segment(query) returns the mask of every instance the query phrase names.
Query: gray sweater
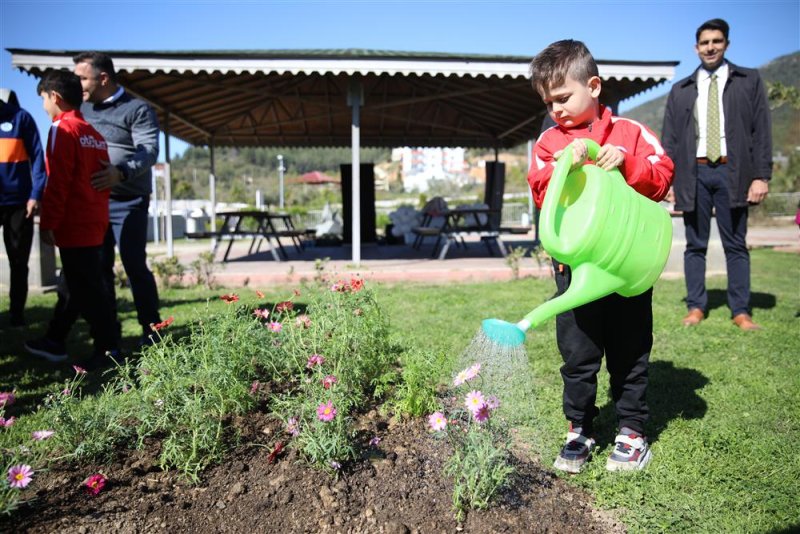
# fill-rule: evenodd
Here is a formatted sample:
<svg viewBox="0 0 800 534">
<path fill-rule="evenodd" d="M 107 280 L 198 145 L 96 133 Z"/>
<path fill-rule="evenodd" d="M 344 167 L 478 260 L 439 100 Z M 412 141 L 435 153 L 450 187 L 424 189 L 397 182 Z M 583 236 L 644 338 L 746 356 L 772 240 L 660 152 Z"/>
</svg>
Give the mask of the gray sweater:
<svg viewBox="0 0 800 534">
<path fill-rule="evenodd" d="M 159 129 L 156 115 L 149 104 L 124 92 L 111 102 L 97 103 L 84 102 L 80 108 L 84 117 L 106 140 L 111 163 L 121 170 L 126 180 L 112 188 L 112 195 L 142 196 L 151 194 L 151 167 L 156 163 L 159 149 Z"/>
</svg>

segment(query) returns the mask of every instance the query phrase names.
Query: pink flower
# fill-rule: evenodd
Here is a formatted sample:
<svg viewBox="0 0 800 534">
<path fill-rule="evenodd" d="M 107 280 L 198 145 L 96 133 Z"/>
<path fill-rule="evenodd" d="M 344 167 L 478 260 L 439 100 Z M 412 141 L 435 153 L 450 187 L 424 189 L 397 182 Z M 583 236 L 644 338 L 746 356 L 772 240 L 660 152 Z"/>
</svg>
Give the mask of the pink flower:
<svg viewBox="0 0 800 534">
<path fill-rule="evenodd" d="M 311 325 L 311 321 L 308 315 L 304 314 L 302 314 L 297 317 L 295 321 L 295 325 L 298 327 L 309 328 Z"/>
<path fill-rule="evenodd" d="M 11 392 L 0 392 L 0 407 L 7 407 L 15 403 L 15 392 Z"/>
<path fill-rule="evenodd" d="M 297 419 L 293 417 L 288 419 L 287 424 L 286 431 L 293 436 L 297 436 L 300 432 L 299 427 L 299 423 Z"/>
<path fill-rule="evenodd" d="M 256 380 L 252 382 L 250 389 L 250 393 L 251 395 L 255 395 L 258 391 L 260 384 L 261 383 L 257 380 Z"/>
<path fill-rule="evenodd" d="M 369 446 L 377 447 L 380 443 L 381 442 L 381 438 L 377 436 L 372 437 L 369 442 Z"/>
<path fill-rule="evenodd" d="M 32 438 L 37 441 L 42 441 L 47 439 L 51 437 L 55 432 L 52 430 L 41 430 L 32 432 Z"/>
<path fill-rule="evenodd" d="M 307 363 L 307 368 L 311 368 L 315 366 L 324 364 L 325 358 L 321 355 L 317 354 L 313 354 L 308 358 Z"/>
<path fill-rule="evenodd" d="M 472 411 L 474 419 L 479 423 L 482 423 L 489 419 L 489 408 L 487 404 L 483 404 L 473 412 Z"/>
<path fill-rule="evenodd" d="M 91 476 L 84 482 L 88 492 L 94 495 L 99 494 L 105 486 L 107 482 L 107 478 L 103 475 L 98 473 Z"/>
<path fill-rule="evenodd" d="M 72 366 L 77 375 L 82 375 L 87 373 L 86 369 L 76 365 L 74 365 Z"/>
<path fill-rule="evenodd" d="M 19 464 L 9 468 L 7 479 L 10 487 L 20 489 L 24 488 L 31 482 L 34 472 L 30 466 L 25 464 Z"/>
<path fill-rule="evenodd" d="M 224 301 L 229 304 L 235 302 L 239 300 L 238 294 L 229 294 L 221 295 L 220 298 Z"/>
<path fill-rule="evenodd" d="M 453 384 L 455 386 L 459 386 L 467 381 L 467 370 L 463 370 L 458 373 L 454 379 Z"/>
<path fill-rule="evenodd" d="M 478 410 L 481 406 L 485 404 L 485 400 L 483 395 L 480 391 L 474 390 L 467 394 L 465 401 L 466 407 L 473 413 Z"/>
<path fill-rule="evenodd" d="M 265 294 L 259 290 L 255 290 L 255 293 L 258 298 L 264 298 Z"/>
<path fill-rule="evenodd" d="M 317 415 L 320 420 L 326 422 L 332 421 L 336 415 L 337 412 L 331 401 L 326 402 L 328 403 L 320 404 L 317 409 Z"/>
<path fill-rule="evenodd" d="M 293 289 L 293 294 L 298 297 L 302 295 L 301 294 L 300 290 L 296 289 Z"/>
<path fill-rule="evenodd" d="M 293 303 L 290 301 L 284 301 L 277 304 L 275 309 L 279 313 L 290 311 L 293 309 Z"/>
<path fill-rule="evenodd" d="M 331 375 L 326 375 L 322 380 L 322 384 L 325 389 L 329 389 L 335 384 L 339 381 L 338 380 L 335 376 Z"/>
<path fill-rule="evenodd" d="M 466 380 L 468 381 L 478 376 L 479 373 L 481 368 L 481 364 L 480 363 L 476 363 L 466 370 Z"/>
<path fill-rule="evenodd" d="M 265 309 L 256 309 L 253 311 L 253 315 L 259 318 L 264 319 L 266 320 L 269 316 L 269 311 Z"/>
<path fill-rule="evenodd" d="M 273 321 L 273 322 L 268 323 L 267 328 L 271 331 L 275 333 L 280 333 L 282 330 L 282 323 Z"/>
<path fill-rule="evenodd" d="M 489 409 L 490 410 L 494 410 L 500 407 L 500 402 L 498 398 L 494 395 L 490 395 L 486 401 L 486 404 Z"/>
<path fill-rule="evenodd" d="M 432 430 L 436 431 L 440 431 L 445 429 L 447 425 L 447 421 L 444 415 L 440 412 L 435 412 L 429 416 L 428 421 L 430 426 Z"/>
<path fill-rule="evenodd" d="M 5 417 L 0 417 L 0 427 L 5 427 L 3 428 L 11 427 L 15 422 L 16 417 L 11 417 L 7 419 L 3 418 Z"/>
<path fill-rule="evenodd" d="M 71 394 L 71 390 L 68 388 L 64 388 L 66 389 L 62 390 L 62 395 L 67 396 L 69 396 Z"/>
<path fill-rule="evenodd" d="M 363 314 L 363 310 L 360 308 L 356 308 L 355 310 L 354 308 L 353 315 L 356 316 L 360 316 Z"/>
<path fill-rule="evenodd" d="M 468 368 L 459 372 L 456 376 L 453 382 L 454 386 L 458 386 L 473 379 L 478 376 L 481 367 L 481 363 L 476 363 Z"/>
</svg>

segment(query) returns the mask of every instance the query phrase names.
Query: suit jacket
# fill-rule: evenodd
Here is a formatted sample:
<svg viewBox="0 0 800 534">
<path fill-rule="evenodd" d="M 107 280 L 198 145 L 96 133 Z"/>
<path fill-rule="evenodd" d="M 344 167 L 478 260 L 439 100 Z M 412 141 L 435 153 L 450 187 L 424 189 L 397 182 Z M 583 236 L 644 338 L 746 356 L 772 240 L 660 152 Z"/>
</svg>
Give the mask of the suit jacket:
<svg viewBox="0 0 800 534">
<path fill-rule="evenodd" d="M 747 191 L 755 178 L 770 180 L 772 168 L 772 148 L 771 121 L 765 87 L 757 70 L 737 66 L 729 62 L 729 76 L 723 91 L 723 104 L 728 163 L 726 167 L 728 173 L 731 207 L 747 206 Z M 691 75 L 675 83 L 671 90 L 667 101 L 662 132 L 662 145 L 675 164 L 675 173 L 673 187 L 676 199 L 675 208 L 680 211 L 695 211 L 697 171 L 697 125 L 695 117 L 695 109 L 698 92 L 697 85 L 697 69 Z"/>
</svg>

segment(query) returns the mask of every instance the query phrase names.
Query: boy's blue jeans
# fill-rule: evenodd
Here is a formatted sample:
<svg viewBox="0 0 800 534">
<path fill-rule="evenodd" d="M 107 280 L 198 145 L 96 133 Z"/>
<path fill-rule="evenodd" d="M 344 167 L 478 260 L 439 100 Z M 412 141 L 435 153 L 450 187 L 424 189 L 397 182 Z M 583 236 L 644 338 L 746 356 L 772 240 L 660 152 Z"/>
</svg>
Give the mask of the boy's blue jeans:
<svg viewBox="0 0 800 534">
<path fill-rule="evenodd" d="M 610 378 L 610 387 L 619 428 L 625 427 L 644 435 L 644 426 L 649 417 L 649 410 L 646 400 L 649 360 L 652 343 L 652 288 L 639 296 L 626 298 L 616 293 L 558 315 L 556 320 L 557 340 L 564 364 L 561 368 L 563 383 L 563 408 L 566 418 L 576 427 L 582 427 L 585 435 L 593 434 L 593 420 L 600 413 L 596 403 L 597 391 L 597 378 L 604 354 Z M 555 277 L 559 295 L 565 292 L 570 283 L 571 271 L 567 265 L 560 271 L 560 263 L 554 261 L 556 269 Z"/>
<path fill-rule="evenodd" d="M 119 246 L 121 259 L 129 280 L 139 323 L 144 334 L 150 333 L 150 324 L 161 322 L 159 314 L 159 298 L 155 280 L 146 263 L 146 250 L 149 196 L 135 197 L 112 197 L 109 203 L 110 225 L 103 244 L 101 258 L 102 277 L 113 315 L 116 319 L 117 311 L 114 277 L 115 245 Z M 64 342 L 72 325 L 77 319 L 80 312 L 76 307 L 70 304 L 71 299 L 66 298 L 60 293 L 56 309 L 58 310 L 47 336 L 55 341 Z"/>
</svg>

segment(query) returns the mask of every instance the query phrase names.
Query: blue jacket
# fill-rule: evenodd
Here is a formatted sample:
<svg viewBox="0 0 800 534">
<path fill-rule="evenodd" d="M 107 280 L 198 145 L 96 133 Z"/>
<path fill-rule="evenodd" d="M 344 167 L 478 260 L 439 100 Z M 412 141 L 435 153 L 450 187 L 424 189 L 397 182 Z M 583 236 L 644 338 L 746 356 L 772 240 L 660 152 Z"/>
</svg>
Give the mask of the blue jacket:
<svg viewBox="0 0 800 534">
<path fill-rule="evenodd" d="M 46 183 L 46 174 L 42 146 L 36 124 L 29 113 L 15 105 L 0 101 L 0 206 L 25 204 L 29 199 L 40 200 Z"/>
<path fill-rule="evenodd" d="M 752 181 L 757 178 L 770 180 L 772 172 L 772 152 L 771 119 L 765 87 L 757 70 L 740 67 L 729 62 L 729 76 L 723 92 L 723 103 L 728 162 L 727 167 L 731 207 L 747 207 L 747 194 Z M 697 126 L 693 115 L 698 93 L 695 72 L 674 84 L 667 100 L 662 131 L 662 145 L 675 164 L 673 187 L 676 199 L 675 208 L 680 211 L 695 211 L 697 171 L 696 155 L 697 145 Z"/>
</svg>

